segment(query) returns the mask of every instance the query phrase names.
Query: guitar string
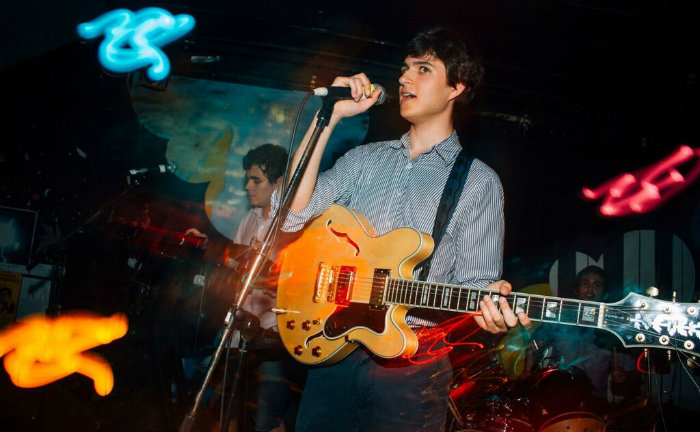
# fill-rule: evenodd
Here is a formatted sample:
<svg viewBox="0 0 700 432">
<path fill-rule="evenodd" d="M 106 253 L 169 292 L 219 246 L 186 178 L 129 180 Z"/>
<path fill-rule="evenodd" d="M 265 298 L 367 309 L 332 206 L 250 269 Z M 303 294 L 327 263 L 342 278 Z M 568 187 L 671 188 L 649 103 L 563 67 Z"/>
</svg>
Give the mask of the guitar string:
<svg viewBox="0 0 700 432">
<path fill-rule="evenodd" d="M 399 283 L 406 281 L 411 283 L 403 287 L 392 284 L 388 285 L 390 293 L 397 294 L 403 298 L 414 298 L 418 301 L 418 297 L 432 296 L 434 300 L 441 294 L 451 291 L 451 297 L 447 303 L 452 306 L 456 295 L 459 302 L 472 300 L 472 292 L 478 292 L 480 301 L 482 295 L 489 293 L 497 294 L 501 297 L 506 297 L 512 308 L 516 296 L 542 302 L 535 307 L 546 308 L 545 303 L 553 303 L 560 305 L 562 309 L 579 310 L 579 303 L 583 306 L 599 307 L 601 305 L 609 306 L 611 304 L 598 302 L 590 302 L 561 297 L 517 292 L 513 292 L 507 296 L 503 296 L 497 292 L 482 288 L 471 288 L 454 285 L 399 279 L 393 279 Z M 425 306 L 446 310 L 460 311 L 459 307 L 455 308 L 441 306 L 444 301 L 444 294 L 440 299 L 439 305 L 433 300 L 432 304 L 420 303 L 410 303 L 416 307 Z M 624 312 L 639 312 L 643 314 L 653 313 L 655 311 L 632 306 L 626 307 L 616 306 L 614 310 Z M 353 285 L 372 289 L 374 284 L 360 284 L 356 283 Z M 373 278 L 365 277 L 364 279 L 371 279 L 375 282 L 384 282 L 385 278 Z M 427 284 L 422 286 L 416 286 L 420 283 Z M 462 295 L 467 290 L 467 295 Z"/>
<path fill-rule="evenodd" d="M 469 310 L 469 306 L 465 304 L 466 310 L 459 309 L 459 302 L 464 301 L 468 303 L 471 299 L 471 291 L 479 292 L 479 299 L 481 294 L 491 292 L 497 294 L 497 292 L 478 288 L 470 288 L 453 285 L 406 279 L 392 279 L 400 283 L 406 283 L 405 287 L 400 287 L 395 284 L 389 285 L 389 291 L 396 294 L 415 298 L 434 295 L 433 305 L 418 303 L 417 307 L 429 307 L 445 311 L 466 312 L 474 312 Z M 534 306 L 544 313 L 547 311 L 547 299 L 558 305 L 557 310 L 562 310 L 563 313 L 576 311 L 578 317 L 579 309 L 578 300 L 524 293 L 519 294 L 523 297 L 538 300 L 542 303 Z M 623 328 L 635 330 L 635 333 L 641 333 L 647 336 L 655 336 L 659 333 L 653 330 L 636 328 L 625 320 L 608 317 L 606 321 Z M 381 282 L 382 284 L 386 281 L 386 277 L 361 277 L 354 275 L 350 275 L 342 282 L 349 282 L 353 277 L 356 281 L 355 285 L 364 285 L 364 288 L 372 288 L 375 282 Z M 647 314 L 656 313 L 655 311 L 633 307 L 616 308 L 615 311 L 625 313 L 634 313 Z M 453 304 L 456 295 L 457 308 L 436 305 L 437 295 L 443 294 L 439 304 L 444 303 L 444 293 L 450 289 L 448 305 Z M 537 318 L 532 316 L 530 318 L 536 321 L 570 325 L 575 323 L 562 322 L 560 318 L 556 319 Z M 515 292 L 507 296 L 499 296 L 506 297 L 512 307 L 516 297 L 519 293 Z M 581 304 L 596 307 L 608 304 L 602 303 L 589 303 L 581 302 Z M 682 342 L 685 340 L 675 336 L 668 336 L 673 342 Z M 598 328 L 598 326 L 579 323 L 577 318 L 576 324 L 584 324 L 583 327 Z M 467 295 L 463 300 L 460 296 L 467 289 Z M 358 284 L 361 279 L 372 282 L 370 285 L 366 282 Z M 399 303 L 389 301 L 387 303 Z M 339 276 L 338 281 L 343 277 Z"/>
</svg>

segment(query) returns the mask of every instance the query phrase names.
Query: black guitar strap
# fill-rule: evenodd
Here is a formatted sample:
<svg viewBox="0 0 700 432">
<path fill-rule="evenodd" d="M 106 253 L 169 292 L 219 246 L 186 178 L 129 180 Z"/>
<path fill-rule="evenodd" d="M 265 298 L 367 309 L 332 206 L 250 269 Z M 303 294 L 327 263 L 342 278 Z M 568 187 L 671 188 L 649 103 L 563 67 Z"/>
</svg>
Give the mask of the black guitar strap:
<svg viewBox="0 0 700 432">
<path fill-rule="evenodd" d="M 461 196 L 471 166 L 473 162 L 474 158 L 468 151 L 462 149 L 458 155 L 454 163 L 446 183 L 438 206 L 432 234 L 436 250 L 445 232 Z M 418 280 L 425 281 L 428 276 L 434 252 L 424 262 Z"/>
</svg>

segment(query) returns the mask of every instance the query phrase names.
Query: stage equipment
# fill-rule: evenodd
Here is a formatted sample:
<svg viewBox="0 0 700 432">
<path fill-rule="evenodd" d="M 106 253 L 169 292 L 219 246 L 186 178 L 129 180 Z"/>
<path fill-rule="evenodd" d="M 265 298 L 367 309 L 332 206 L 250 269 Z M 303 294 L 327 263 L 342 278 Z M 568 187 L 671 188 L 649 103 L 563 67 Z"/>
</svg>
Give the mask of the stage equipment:
<svg viewBox="0 0 700 432">
<path fill-rule="evenodd" d="M 13 264 L 24 266 L 29 265 L 31 257 L 35 231 L 37 222 L 37 213 L 34 211 L 0 206 L 0 263 Z"/>
</svg>

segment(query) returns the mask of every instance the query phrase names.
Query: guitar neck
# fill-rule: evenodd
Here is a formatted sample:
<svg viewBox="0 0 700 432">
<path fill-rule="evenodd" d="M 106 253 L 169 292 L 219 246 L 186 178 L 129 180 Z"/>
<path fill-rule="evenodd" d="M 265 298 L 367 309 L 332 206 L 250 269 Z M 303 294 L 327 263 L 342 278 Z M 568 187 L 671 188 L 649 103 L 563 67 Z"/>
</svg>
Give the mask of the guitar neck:
<svg viewBox="0 0 700 432">
<path fill-rule="evenodd" d="M 486 295 L 490 295 L 498 306 L 498 298 L 502 297 L 499 293 L 484 289 L 472 288 L 455 285 L 394 278 L 388 278 L 385 290 L 385 303 L 404 306 L 465 313 L 476 313 L 480 311 L 480 300 Z M 606 304 L 603 303 L 524 293 L 512 293 L 505 297 L 511 309 L 517 313 L 526 312 L 531 320 L 578 326 L 602 328 Z"/>
</svg>

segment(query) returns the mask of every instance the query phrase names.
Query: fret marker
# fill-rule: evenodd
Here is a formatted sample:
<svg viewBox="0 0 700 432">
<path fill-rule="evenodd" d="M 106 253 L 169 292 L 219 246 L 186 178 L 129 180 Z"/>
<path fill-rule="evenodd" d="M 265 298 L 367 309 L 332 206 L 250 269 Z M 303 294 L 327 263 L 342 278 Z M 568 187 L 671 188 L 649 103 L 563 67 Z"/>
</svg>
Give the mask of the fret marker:
<svg viewBox="0 0 700 432">
<path fill-rule="evenodd" d="M 520 297 L 516 299 L 516 303 L 514 312 L 517 314 L 521 312 L 525 312 L 525 306 L 527 302 L 527 298 Z"/>
<path fill-rule="evenodd" d="M 555 301 L 548 301 L 547 304 L 545 314 L 545 318 L 557 319 L 558 313 L 559 303 Z"/>
<path fill-rule="evenodd" d="M 477 311 L 478 309 L 478 305 L 479 293 L 475 292 L 471 293 L 469 303 L 469 310 Z"/>
<path fill-rule="evenodd" d="M 583 311 L 581 319 L 581 321 L 586 322 L 594 323 L 596 319 L 596 315 L 597 307 L 589 306 L 583 306 Z"/>
</svg>

